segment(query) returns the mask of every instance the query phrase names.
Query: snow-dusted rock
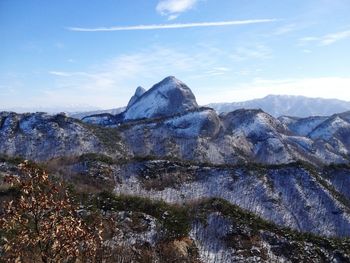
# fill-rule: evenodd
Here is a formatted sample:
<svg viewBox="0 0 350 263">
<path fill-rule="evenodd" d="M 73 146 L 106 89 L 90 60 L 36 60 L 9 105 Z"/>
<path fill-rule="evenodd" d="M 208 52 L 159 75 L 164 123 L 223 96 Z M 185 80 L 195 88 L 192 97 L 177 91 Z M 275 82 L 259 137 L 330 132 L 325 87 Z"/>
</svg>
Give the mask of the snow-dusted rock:
<svg viewBox="0 0 350 263">
<path fill-rule="evenodd" d="M 171 116 L 198 108 L 198 105 L 192 92 L 185 84 L 174 77 L 167 77 L 142 95 L 125 111 L 125 120 L 133 120 L 147 118 L 153 118 Z"/>
<path fill-rule="evenodd" d="M 343 192 L 345 197 L 349 195 L 349 191 L 344 187 L 348 180 L 344 173 L 335 177 L 329 182 L 325 179 L 326 172 L 320 174 L 316 171 L 306 169 L 302 166 L 293 164 L 277 167 L 248 167 L 241 166 L 222 168 L 206 166 L 188 166 L 157 161 L 149 163 L 130 163 L 120 168 L 118 176 L 119 183 L 115 188 L 115 193 L 136 195 L 162 200 L 173 203 L 182 203 L 204 198 L 222 198 L 241 207 L 249 210 L 267 220 L 302 231 L 311 232 L 327 236 L 350 236 L 350 208 L 347 202 L 343 200 L 332 186 L 333 181 L 336 188 Z"/>
<path fill-rule="evenodd" d="M 109 135 L 111 139 L 105 136 L 105 133 L 101 132 L 101 128 L 93 128 L 83 124 L 79 121 L 61 114 L 55 115 L 49 115 L 44 113 L 18 114 L 11 112 L 0 112 L 0 154 L 11 156 L 20 156 L 24 158 L 35 160 L 47 160 L 59 157 L 80 155 L 84 153 L 95 152 L 109 154 L 116 157 L 127 154 L 122 142 L 113 140 L 113 135 Z"/>
<path fill-rule="evenodd" d="M 92 115 L 88 116 L 82 118 L 82 121 L 89 124 L 94 124 L 104 126 L 110 126 L 115 125 L 115 116 L 111 114 L 107 113 L 103 113 L 103 114 Z"/>
<path fill-rule="evenodd" d="M 314 130 L 314 129 L 328 118 L 328 117 L 321 116 L 323 117 L 318 116 L 314 116 L 305 118 L 299 118 L 284 116 L 278 118 L 281 122 L 285 124 L 291 131 L 300 136 L 306 136 Z"/>
<path fill-rule="evenodd" d="M 126 110 L 127 110 L 142 96 L 146 91 L 143 87 L 139 86 L 136 90 L 134 95 L 132 96 L 127 105 Z"/>
</svg>

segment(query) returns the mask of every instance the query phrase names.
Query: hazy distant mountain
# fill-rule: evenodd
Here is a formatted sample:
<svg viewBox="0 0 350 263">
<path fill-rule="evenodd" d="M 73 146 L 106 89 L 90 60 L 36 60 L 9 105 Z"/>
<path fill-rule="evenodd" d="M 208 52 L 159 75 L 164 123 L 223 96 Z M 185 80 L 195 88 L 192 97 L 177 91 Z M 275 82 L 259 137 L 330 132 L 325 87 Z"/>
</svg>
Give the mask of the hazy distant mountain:
<svg viewBox="0 0 350 263">
<path fill-rule="evenodd" d="M 269 95 L 263 98 L 240 102 L 222 103 L 212 103 L 205 106 L 213 108 L 220 113 L 229 112 L 239 109 L 261 109 L 265 112 L 275 117 L 286 116 L 304 117 L 315 116 L 328 116 L 350 110 L 350 102 L 334 99 L 312 98 L 302 96 L 280 95 Z M 110 114 L 115 115 L 124 111 L 126 107 L 117 108 L 106 110 L 84 111 L 73 113 L 68 113 L 69 116 L 80 119 L 88 116 L 102 114 Z M 136 100 L 140 96 L 145 92 L 140 86 L 131 99 L 128 105 L 130 107 Z"/>
<path fill-rule="evenodd" d="M 110 114 L 115 115 L 120 113 L 124 111 L 125 109 L 125 107 L 121 107 L 119 108 L 103 110 L 85 111 L 81 112 L 67 113 L 68 116 L 79 119 L 82 119 L 87 116 L 102 114 Z"/>
<path fill-rule="evenodd" d="M 276 117 L 283 116 L 283 115 L 300 117 L 317 116 L 328 116 L 337 113 L 345 112 L 350 110 L 350 102 L 334 99 L 310 98 L 301 96 L 279 95 L 269 95 L 263 98 L 241 102 L 223 103 L 212 103 L 206 106 L 214 108 L 217 112 L 230 112 L 235 110 L 244 108 L 247 109 L 260 109 Z"/>
<path fill-rule="evenodd" d="M 90 112 L 97 112 L 101 110 L 100 108 L 89 106 L 60 106 L 44 107 L 38 106 L 36 107 L 0 107 L 0 111 L 4 111 L 20 113 L 28 113 L 43 112 L 51 114 L 56 114 L 64 112 L 71 116 L 77 113 Z"/>
</svg>

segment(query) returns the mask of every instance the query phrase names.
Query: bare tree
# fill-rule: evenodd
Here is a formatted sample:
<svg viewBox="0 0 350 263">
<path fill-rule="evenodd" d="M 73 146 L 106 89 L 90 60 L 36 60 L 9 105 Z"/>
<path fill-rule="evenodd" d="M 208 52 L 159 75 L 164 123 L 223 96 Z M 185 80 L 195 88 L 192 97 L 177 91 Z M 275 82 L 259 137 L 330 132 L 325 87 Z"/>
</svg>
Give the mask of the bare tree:
<svg viewBox="0 0 350 263">
<path fill-rule="evenodd" d="M 0 228 L 2 232 L 2 246 L 1 257 L 7 262 L 41 262 L 45 263 L 54 262 L 97 262 L 96 256 L 101 245 L 101 225 L 98 224 L 88 225 L 84 222 L 78 212 L 78 205 L 75 204 L 67 191 L 60 182 L 56 182 L 50 179 L 47 173 L 41 169 L 26 162 L 20 166 L 23 176 L 7 176 L 6 182 L 18 190 L 18 196 L 11 201 L 7 201 L 4 205 L 4 213 L 0 219 Z"/>
</svg>

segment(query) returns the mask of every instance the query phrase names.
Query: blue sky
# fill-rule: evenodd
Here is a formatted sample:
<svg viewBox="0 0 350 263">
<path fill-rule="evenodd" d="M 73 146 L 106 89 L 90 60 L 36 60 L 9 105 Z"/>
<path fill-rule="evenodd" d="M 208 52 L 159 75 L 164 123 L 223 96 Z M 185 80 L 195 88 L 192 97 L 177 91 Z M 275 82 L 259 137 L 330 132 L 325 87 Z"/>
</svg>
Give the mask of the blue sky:
<svg viewBox="0 0 350 263">
<path fill-rule="evenodd" d="M 52 108 L 59 109 L 112 108 L 125 105 L 139 84 L 147 89 L 168 75 L 174 75 L 189 85 L 195 94 L 199 103 L 239 101 L 261 97 L 270 94 L 285 94 L 344 99 L 350 101 L 350 4 L 348 0 L 149 0 L 49 0 L 0 0 L 0 109 L 47 109 Z"/>
</svg>

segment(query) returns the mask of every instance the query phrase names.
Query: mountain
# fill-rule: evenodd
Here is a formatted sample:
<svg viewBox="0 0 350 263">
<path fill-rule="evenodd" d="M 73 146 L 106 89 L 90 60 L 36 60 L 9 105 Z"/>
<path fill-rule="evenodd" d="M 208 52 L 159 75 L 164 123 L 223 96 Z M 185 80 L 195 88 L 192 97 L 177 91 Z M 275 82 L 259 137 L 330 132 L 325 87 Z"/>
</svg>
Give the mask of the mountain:
<svg viewBox="0 0 350 263">
<path fill-rule="evenodd" d="M 241 102 L 223 103 L 213 103 L 206 105 L 206 106 L 214 109 L 220 113 L 230 112 L 239 109 L 261 109 L 267 113 L 275 117 L 286 116 L 303 117 L 303 118 L 311 116 L 329 116 L 333 114 L 344 112 L 350 110 L 350 102 L 333 99 L 312 98 L 300 96 L 280 95 L 269 95 L 263 98 Z M 125 107 L 115 109 L 98 111 L 82 112 L 68 115 L 75 118 L 81 119 L 88 116 L 106 113 L 115 115 L 125 110 Z M 128 104 L 132 103 L 145 91 L 142 87 L 142 90 L 136 91 L 134 96 L 130 100 Z"/>
<path fill-rule="evenodd" d="M 127 164 L 120 174 L 117 169 L 123 165 L 110 159 L 85 155 L 75 160 L 63 159 L 45 163 L 50 170 L 60 164 L 60 169 L 70 169 L 65 171 L 77 189 L 84 189 L 82 204 L 79 209 L 80 214 L 92 204 L 88 200 L 97 200 L 94 204 L 94 216 L 101 209 L 101 216 L 106 216 L 104 243 L 108 248 L 108 254 L 114 255 L 111 259 L 103 262 L 154 262 L 199 263 L 272 262 L 348 262 L 350 258 L 350 240 L 321 237 L 279 226 L 261 218 L 233 203 L 218 197 L 212 198 L 203 197 L 187 203 L 181 195 L 176 192 L 161 193 L 161 189 L 179 191 L 178 186 L 183 190 L 188 181 L 193 187 L 204 179 L 210 167 L 191 167 L 167 161 L 139 161 Z M 308 229 L 315 227 L 314 222 L 319 222 L 325 229 L 330 228 L 328 220 L 315 219 L 322 213 L 312 205 L 314 201 L 328 203 L 327 194 L 320 200 L 315 200 L 313 194 L 304 211 L 305 200 L 297 187 L 291 191 L 295 196 L 287 195 L 290 200 L 298 200 L 292 207 L 285 206 L 279 213 L 286 213 L 286 220 L 300 213 L 317 212 L 311 219 L 300 221 L 301 226 L 309 224 Z M 230 175 L 229 168 L 221 170 L 216 168 L 217 173 L 210 175 L 211 179 L 206 184 L 214 184 L 208 188 L 193 188 L 199 196 L 202 189 L 207 194 L 210 190 L 219 192 L 221 180 L 215 184 L 215 178 L 225 173 L 228 181 L 231 176 L 231 183 L 223 186 L 230 187 L 234 173 L 242 180 L 246 177 L 256 180 L 256 174 L 240 174 L 239 169 Z M 262 195 L 258 198 L 252 199 L 252 205 L 256 202 L 278 204 L 277 197 L 284 201 L 289 188 L 282 184 L 286 174 L 276 174 L 269 178 L 280 181 L 276 190 L 283 190 L 282 194 L 266 197 Z M 118 175 L 118 184 L 125 185 L 125 180 L 129 180 L 128 184 L 130 188 L 138 170 L 141 176 L 132 190 L 132 195 L 118 194 L 119 188 L 115 195 L 105 190 L 112 188 L 113 176 Z M 3 172 L 19 173 L 14 159 L 0 159 L 0 177 Z M 331 210 L 330 215 L 333 219 L 340 218 L 340 210 Z M 319 190 L 318 184 L 308 185 L 310 191 Z M 149 189 L 148 193 L 151 198 L 135 196 L 144 194 L 145 189 Z M 246 193 L 250 196 L 254 187 L 250 187 L 249 191 Z M 131 167 L 129 179 L 125 173 Z M 256 193 L 263 188 L 257 184 Z M 169 202 L 158 201 L 160 194 L 162 199 Z M 284 170 L 290 174 L 295 170 Z M 5 196 L 2 190 L 0 200 Z M 289 183 L 296 179 L 293 175 Z M 142 193 L 136 192 L 139 186 Z M 232 189 L 227 192 L 234 194 Z M 299 197 L 302 201 L 299 207 Z M 124 181 L 119 181 L 122 176 Z M 248 187 L 249 183 L 244 184 Z"/>
<path fill-rule="evenodd" d="M 295 133 L 300 136 L 306 136 L 313 140 L 317 142 L 325 143 L 333 148 L 337 152 L 346 156 L 350 154 L 350 137 L 349 139 L 350 125 L 349 120 L 350 112 L 346 112 L 339 114 L 335 114 L 329 117 L 314 117 L 302 118 L 280 117 L 281 122 L 284 122 L 289 129 Z"/>
<path fill-rule="evenodd" d="M 198 108 L 198 105 L 192 92 L 185 84 L 174 77 L 171 76 L 154 85 L 151 89 L 144 93 L 139 97 L 128 107 L 124 113 L 124 120 L 133 120 L 147 118 L 153 118 L 171 116 Z"/>
<path fill-rule="evenodd" d="M 67 115 L 73 118 L 80 119 L 82 119 L 88 116 L 102 114 L 110 114 L 115 115 L 120 113 L 124 111 L 125 111 L 125 107 L 121 107 L 119 108 L 104 110 L 87 111 L 71 113 L 69 112 L 66 113 Z"/>
<path fill-rule="evenodd" d="M 136 102 L 138 98 L 142 96 L 146 91 L 144 88 L 140 87 L 138 87 L 135 92 L 135 93 L 131 98 L 128 103 L 126 109 L 128 109 Z"/>
<path fill-rule="evenodd" d="M 260 109 L 241 109 L 220 114 L 212 108 L 198 106 L 194 95 L 187 85 L 173 77 L 168 77 L 146 91 L 138 87 L 128 106 L 123 112 L 116 114 L 104 113 L 85 117 L 80 120 L 61 114 L 51 116 L 43 113 L 19 114 L 11 112 L 0 112 L 0 155 L 6 155 L 0 163 L 0 179 L 3 172 L 15 170 L 11 165 L 14 157 L 28 159 L 40 163 L 56 176 L 69 181 L 88 195 L 108 190 L 113 192 L 117 197 L 108 197 L 106 203 L 115 198 L 116 210 L 110 210 L 121 223 L 116 228 L 123 232 L 118 235 L 133 253 L 149 253 L 158 258 L 166 243 L 168 251 L 175 251 L 180 258 L 178 262 L 195 262 L 199 258 L 204 262 L 302 262 L 312 254 L 312 262 L 328 262 L 335 258 L 340 262 L 348 260 L 350 254 L 346 241 L 329 239 L 350 237 L 350 193 L 349 189 L 350 157 L 350 111 L 329 116 L 304 118 L 284 116 L 277 118 Z M 174 232 L 167 244 L 163 236 L 169 228 Z M 138 225 L 132 228 L 130 224 L 135 221 Z"/>
<path fill-rule="evenodd" d="M 297 231 L 271 223 L 231 202 L 218 197 L 212 198 L 203 197 L 187 203 L 181 195 L 174 192 L 164 193 L 161 198 L 167 202 L 157 200 L 162 190 L 180 191 L 177 186 L 185 186 L 188 181 L 192 186 L 202 182 L 210 167 L 206 166 L 199 167 L 184 165 L 167 161 L 138 161 L 126 164 L 121 174 L 118 170 L 122 164 L 101 156 L 84 155 L 75 160 L 65 158 L 46 163 L 46 167 L 51 170 L 59 165 L 61 173 L 65 168 L 66 180 L 69 173 L 71 181 L 84 197 L 79 208 L 80 213 L 93 207 L 94 215 L 101 209 L 101 216 L 105 216 L 103 242 L 112 258 L 103 262 L 161 262 L 192 263 L 275 262 L 348 262 L 350 258 L 350 241 L 346 239 L 322 237 Z M 313 222 L 323 223 L 325 229 L 330 228 L 329 222 L 315 219 L 322 213 L 312 206 L 316 194 L 309 202 L 306 211 L 303 205 L 306 200 L 302 199 L 300 207 L 297 202 L 291 207 L 286 206 L 279 213 L 286 213 L 286 219 L 293 218 L 293 213 L 300 217 L 299 213 L 317 212 L 311 219 L 300 221 L 300 224 L 308 224 L 309 229 L 315 227 Z M 193 188 L 199 196 L 202 190 L 219 192 L 221 180 L 215 184 L 215 180 L 220 174 L 227 173 L 227 180 L 231 176 L 231 183 L 224 186 L 232 185 L 232 176 L 241 173 L 236 169 L 233 175 L 228 167 L 221 170 L 217 167 L 208 184 L 214 184 L 209 188 Z M 138 170 L 141 176 L 134 186 L 132 194 L 118 194 L 119 189 L 113 194 L 105 190 L 112 188 L 113 176 L 118 174 L 117 183 L 125 185 L 125 180 L 129 180 L 128 184 L 130 188 Z M 284 189 L 284 193 L 269 197 L 261 196 L 250 201 L 264 203 L 274 199 L 274 204 L 278 204 L 277 197 L 284 201 L 287 188 L 283 183 L 284 174 L 277 174 L 271 177 L 281 182 L 276 190 Z M 18 160 L 0 158 L 0 179 L 3 172 L 20 175 L 17 165 Z M 288 196 L 290 200 L 301 198 L 303 193 L 297 188 L 290 191 L 297 196 Z M 339 218 L 340 210 L 331 210 L 330 216 L 334 219 Z M 240 181 L 246 177 L 256 180 L 256 174 L 241 174 Z M 319 190 L 317 185 L 311 184 L 309 190 L 314 191 Z M 145 188 L 152 199 L 140 196 L 144 194 Z M 0 200 L 6 197 L 3 184 Z M 327 195 L 316 202 L 328 202 Z M 251 196 L 253 187 L 246 193 Z M 127 178 L 127 168 L 132 176 Z M 262 189 L 258 184 L 257 193 Z M 290 174 L 295 170 L 285 171 Z M 141 193 L 136 191 L 141 186 Z M 293 176 L 289 183 L 296 178 Z M 119 181 L 122 176 L 124 181 Z"/>
<path fill-rule="evenodd" d="M 86 152 L 98 153 L 102 153 L 119 158 L 121 156 L 127 154 L 124 146 L 118 139 L 116 132 L 98 127 L 93 127 L 62 114 L 54 115 L 49 115 L 45 113 L 31 113 L 19 114 L 11 112 L 0 112 L 0 154 L 11 156 L 19 156 L 29 159 L 39 161 L 47 160 L 63 156 L 73 156 L 80 155 Z"/>
<path fill-rule="evenodd" d="M 206 105 L 213 108 L 219 112 L 230 112 L 239 109 L 261 109 L 275 117 L 278 117 L 283 115 L 299 117 L 320 116 L 328 116 L 337 113 L 345 112 L 350 110 L 350 102 L 333 99 L 311 98 L 301 96 L 279 95 L 269 95 L 263 98 L 241 102 L 223 103 L 214 103 Z"/>
</svg>

